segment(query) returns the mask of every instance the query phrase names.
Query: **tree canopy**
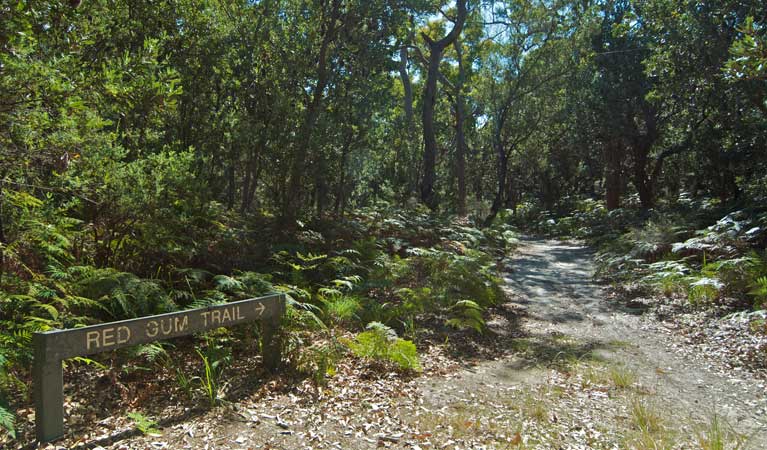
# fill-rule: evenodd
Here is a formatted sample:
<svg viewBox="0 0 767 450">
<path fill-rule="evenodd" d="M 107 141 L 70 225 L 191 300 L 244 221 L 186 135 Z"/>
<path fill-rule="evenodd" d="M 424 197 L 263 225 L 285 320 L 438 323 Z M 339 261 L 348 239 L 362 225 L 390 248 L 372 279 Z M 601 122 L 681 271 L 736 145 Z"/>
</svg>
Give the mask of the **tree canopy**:
<svg viewBox="0 0 767 450">
<path fill-rule="evenodd" d="M 721 204 L 766 204 L 767 181 L 767 4 L 762 0 L 387 0 L 6 0 L 0 3 L 0 294 L 0 319 L 15 316 L 21 309 L 10 306 L 18 294 L 55 315 L 65 269 L 126 274 L 119 283 L 132 283 L 133 277 L 162 280 L 175 289 L 180 271 L 194 267 L 222 275 L 283 262 L 280 251 L 297 251 L 303 241 L 315 238 L 304 224 L 341 224 L 363 208 L 406 208 L 460 218 L 486 228 L 511 215 L 522 222 L 531 208 L 554 216 L 571 212 L 580 201 L 603 201 L 608 211 L 631 207 L 644 213 L 694 197 Z M 386 241 L 391 254 L 404 254 L 394 241 Z M 162 305 L 149 305 L 140 311 L 162 310 Z M 312 257 L 298 253 L 308 267 Z"/>
</svg>

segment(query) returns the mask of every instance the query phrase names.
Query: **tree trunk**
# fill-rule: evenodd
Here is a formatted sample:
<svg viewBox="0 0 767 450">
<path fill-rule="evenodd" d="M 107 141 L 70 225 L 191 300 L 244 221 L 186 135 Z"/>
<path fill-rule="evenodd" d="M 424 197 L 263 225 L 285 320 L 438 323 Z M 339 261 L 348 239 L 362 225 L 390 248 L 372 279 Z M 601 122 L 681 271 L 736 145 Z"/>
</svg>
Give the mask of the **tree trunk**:
<svg viewBox="0 0 767 450">
<path fill-rule="evenodd" d="M 404 104 L 405 122 L 406 132 L 409 133 L 412 131 L 413 119 L 413 92 L 412 85 L 407 67 L 409 58 L 407 44 L 403 44 L 400 48 L 400 53 L 399 72 L 401 81 L 403 86 L 404 96 L 403 100 Z"/>
<path fill-rule="evenodd" d="M 346 184 L 346 176 L 348 161 L 348 156 L 350 152 L 351 145 L 354 135 L 353 130 L 350 126 L 347 130 L 346 138 L 342 150 L 341 165 L 338 185 L 336 188 L 336 195 L 334 207 L 334 215 L 339 216 L 342 212 L 341 206 L 345 203 L 345 196 L 347 191 Z"/>
<path fill-rule="evenodd" d="M 409 59 L 408 50 L 408 46 L 413 40 L 412 31 L 408 38 L 408 42 L 404 43 L 400 48 L 399 73 L 403 88 L 404 130 L 405 138 L 403 142 L 396 147 L 396 152 L 394 164 L 394 173 L 395 179 L 402 182 L 406 186 L 407 196 L 413 193 L 413 185 L 417 185 L 418 172 L 413 177 L 411 165 L 407 163 L 410 159 L 414 131 L 413 92 L 412 84 L 407 67 Z M 402 152 L 405 149 L 404 163 Z"/>
<path fill-rule="evenodd" d="M 437 145 L 434 127 L 434 110 L 436 102 L 437 86 L 439 75 L 439 65 L 445 48 L 453 42 L 460 34 L 467 15 L 466 0 L 457 0 L 456 5 L 458 13 L 453 29 L 443 38 L 438 41 L 433 41 L 428 35 L 422 34 L 430 50 L 428 61 L 427 76 L 424 86 L 422 116 L 424 140 L 423 173 L 421 187 L 421 201 L 433 210 L 437 207 L 437 201 L 434 189 L 436 178 L 436 165 Z"/>
<path fill-rule="evenodd" d="M 236 178 L 235 163 L 232 157 L 229 162 L 229 166 L 226 171 L 227 185 L 226 197 L 227 199 L 227 209 L 232 210 L 234 207 L 235 200 L 236 182 Z"/>
<path fill-rule="evenodd" d="M 241 208 L 241 213 L 243 214 L 251 210 L 258 184 L 262 167 L 259 162 L 257 154 L 251 156 L 251 160 L 247 172 L 246 182 L 243 187 L 243 192 Z"/>
<path fill-rule="evenodd" d="M 607 209 L 612 210 L 620 208 L 621 188 L 622 181 L 621 178 L 621 166 L 622 154 L 620 142 L 614 141 L 609 141 L 605 148 L 605 200 Z"/>
<path fill-rule="evenodd" d="M 288 191 L 284 202 L 283 216 L 285 224 L 292 224 L 302 206 L 303 186 L 303 177 L 307 162 L 311 156 L 310 147 L 315 127 L 321 109 L 324 92 L 328 82 L 328 52 L 336 34 L 340 7 L 340 0 L 332 0 L 332 8 L 330 14 L 323 20 L 323 37 L 317 60 L 317 82 L 313 90 L 312 99 L 307 107 L 304 120 L 298 134 L 298 139 L 294 142 L 295 148 L 293 154 Z"/>
<path fill-rule="evenodd" d="M 661 167 L 657 166 L 650 175 L 648 172 L 650 150 L 659 136 L 656 114 L 656 110 L 648 102 L 642 101 L 642 112 L 646 130 L 643 132 L 639 130 L 635 120 L 634 123 L 634 132 L 636 136 L 633 143 L 634 168 L 633 173 L 633 182 L 640 198 L 642 209 L 647 210 L 651 209 L 654 205 L 654 185 L 655 179 Z M 658 164 L 663 162 L 659 159 Z"/>
<path fill-rule="evenodd" d="M 458 187 L 458 215 L 463 216 L 467 215 L 466 198 L 466 171 L 465 167 L 466 161 L 466 143 L 464 131 L 466 116 L 465 99 L 462 91 L 465 80 L 465 69 L 462 58 L 463 54 L 460 40 L 456 39 L 453 44 L 455 49 L 458 61 L 458 81 L 455 87 L 456 133 L 456 171 Z"/>
<path fill-rule="evenodd" d="M 509 209 L 516 209 L 517 199 L 517 193 L 513 177 L 507 174 L 506 196 L 503 204 L 504 208 Z"/>
<path fill-rule="evenodd" d="M 436 206 L 436 201 L 434 189 L 436 174 L 436 162 L 437 146 L 434 128 L 434 109 L 436 101 L 437 79 L 438 67 L 442 52 L 432 47 L 429 59 L 429 64 L 423 97 L 422 118 L 424 139 L 423 172 L 421 184 L 421 201 L 433 210 Z"/>
<path fill-rule="evenodd" d="M 497 159 L 497 185 L 495 197 L 492 204 L 490 212 L 484 223 L 488 227 L 497 215 L 503 205 L 504 199 L 504 194 L 506 187 L 506 180 L 508 168 L 508 154 L 505 149 L 502 140 L 502 131 L 505 115 L 503 111 L 497 118 L 493 135 L 493 145 Z"/>
<path fill-rule="evenodd" d="M 638 145 L 634 150 L 634 159 L 633 182 L 639 196 L 642 209 L 647 210 L 651 209 L 654 205 L 654 195 L 652 183 L 647 174 L 648 156 L 649 150 L 642 145 Z"/>
</svg>

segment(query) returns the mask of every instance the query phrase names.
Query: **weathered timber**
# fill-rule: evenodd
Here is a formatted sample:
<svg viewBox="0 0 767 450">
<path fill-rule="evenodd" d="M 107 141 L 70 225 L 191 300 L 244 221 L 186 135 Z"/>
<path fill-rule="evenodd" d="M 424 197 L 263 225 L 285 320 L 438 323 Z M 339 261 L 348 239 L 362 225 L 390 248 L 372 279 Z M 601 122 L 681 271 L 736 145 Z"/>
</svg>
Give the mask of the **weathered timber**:
<svg viewBox="0 0 767 450">
<path fill-rule="evenodd" d="M 35 355 L 33 371 L 36 414 L 36 435 L 39 442 L 49 442 L 64 436 L 63 403 L 63 383 L 62 360 L 76 356 L 85 356 L 135 345 L 183 336 L 221 327 L 227 327 L 247 322 L 260 321 L 262 325 L 262 343 L 263 360 L 268 369 L 273 370 L 280 364 L 280 345 L 274 339 L 280 318 L 285 313 L 285 294 L 272 295 L 202 308 L 65 330 L 54 330 L 35 334 L 33 340 Z"/>
</svg>

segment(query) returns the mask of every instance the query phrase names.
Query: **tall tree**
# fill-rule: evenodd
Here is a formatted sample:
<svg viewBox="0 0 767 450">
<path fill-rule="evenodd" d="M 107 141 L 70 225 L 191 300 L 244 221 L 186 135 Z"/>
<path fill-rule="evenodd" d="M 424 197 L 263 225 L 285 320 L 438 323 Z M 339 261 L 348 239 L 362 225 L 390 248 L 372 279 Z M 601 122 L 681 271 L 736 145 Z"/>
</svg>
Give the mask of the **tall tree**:
<svg viewBox="0 0 767 450">
<path fill-rule="evenodd" d="M 456 7 L 457 13 L 453 21 L 453 28 L 441 39 L 435 40 L 425 32 L 421 34 L 429 49 L 426 79 L 423 90 L 422 101 L 422 118 L 424 141 L 423 164 L 423 173 L 421 181 L 421 201 L 432 209 L 437 208 L 437 198 L 435 194 L 437 146 L 436 134 L 434 127 L 434 110 L 437 98 L 437 84 L 440 77 L 439 67 L 445 49 L 459 37 L 467 16 L 467 0 L 456 0 Z"/>
</svg>

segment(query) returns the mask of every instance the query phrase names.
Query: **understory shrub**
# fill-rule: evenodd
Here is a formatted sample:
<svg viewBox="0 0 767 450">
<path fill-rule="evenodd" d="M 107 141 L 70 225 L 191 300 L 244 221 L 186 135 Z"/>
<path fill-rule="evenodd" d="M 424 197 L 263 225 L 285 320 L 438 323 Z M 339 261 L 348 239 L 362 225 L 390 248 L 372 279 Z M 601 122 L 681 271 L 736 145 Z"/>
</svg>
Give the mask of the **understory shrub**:
<svg viewBox="0 0 767 450">
<path fill-rule="evenodd" d="M 605 243 L 597 257 L 598 264 L 597 277 L 613 281 L 636 281 L 666 296 L 684 296 L 693 304 L 709 304 L 719 302 L 726 298 L 735 299 L 744 304 L 750 304 L 755 308 L 766 307 L 767 289 L 762 278 L 767 276 L 767 256 L 764 252 L 763 244 L 767 231 L 767 215 L 743 210 L 728 213 L 708 226 L 701 226 L 694 220 L 683 220 L 678 216 L 670 215 L 664 218 L 650 219 L 641 226 L 635 226 L 621 236 Z"/>
<path fill-rule="evenodd" d="M 352 340 L 346 340 L 346 344 L 352 351 L 358 357 L 391 362 L 403 370 L 422 371 L 416 348 L 412 341 L 398 338 L 396 332 L 391 328 L 378 322 L 372 322 L 366 326 L 367 331 L 360 333 Z"/>
</svg>

